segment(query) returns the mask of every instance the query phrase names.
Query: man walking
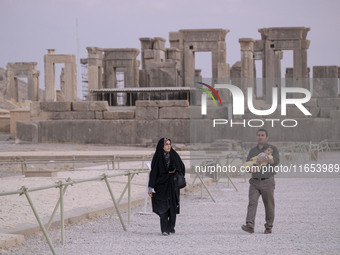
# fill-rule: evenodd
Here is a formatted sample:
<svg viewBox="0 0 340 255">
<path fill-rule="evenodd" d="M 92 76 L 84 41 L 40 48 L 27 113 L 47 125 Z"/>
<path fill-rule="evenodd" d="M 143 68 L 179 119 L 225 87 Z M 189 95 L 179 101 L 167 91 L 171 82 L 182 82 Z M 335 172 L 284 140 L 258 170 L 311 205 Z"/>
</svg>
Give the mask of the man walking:
<svg viewBox="0 0 340 255">
<path fill-rule="evenodd" d="M 272 147 L 273 151 L 272 158 L 264 156 L 259 156 L 255 165 L 257 166 L 251 167 L 252 177 L 249 181 L 250 184 L 249 189 L 249 200 L 246 219 L 246 225 L 242 225 L 241 229 L 249 233 L 254 233 L 255 220 L 258 200 L 261 195 L 264 204 L 265 210 L 265 220 L 266 220 L 264 233 L 268 234 L 272 233 L 272 230 L 274 218 L 274 210 L 275 206 L 274 197 L 275 182 L 274 177 L 275 173 L 272 168 L 273 167 L 279 164 L 279 153 L 276 147 L 272 145 L 267 144 L 268 138 L 268 134 L 267 130 L 263 129 L 259 129 L 256 134 L 257 146 L 251 149 L 248 154 L 247 161 L 263 152 L 268 146 Z M 264 163 L 268 164 L 265 166 L 260 166 Z"/>
</svg>

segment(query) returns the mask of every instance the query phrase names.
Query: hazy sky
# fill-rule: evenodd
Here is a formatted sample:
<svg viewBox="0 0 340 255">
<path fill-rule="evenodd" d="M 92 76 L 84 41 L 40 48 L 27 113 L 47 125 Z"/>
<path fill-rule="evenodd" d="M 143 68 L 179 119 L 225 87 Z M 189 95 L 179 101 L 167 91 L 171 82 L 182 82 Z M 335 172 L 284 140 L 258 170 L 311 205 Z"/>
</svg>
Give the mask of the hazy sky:
<svg viewBox="0 0 340 255">
<path fill-rule="evenodd" d="M 230 30 L 226 37 L 227 47 L 227 63 L 231 66 L 240 59 L 240 47 L 237 39 L 244 37 L 260 39 L 259 28 L 272 27 L 302 26 L 312 28 L 307 37 L 311 42 L 308 52 L 308 66 L 321 65 L 340 65 L 340 14 L 340 0 L 286 0 L 282 1 L 270 0 L 215 0 L 205 1 L 195 0 L 78 0 L 0 0 L 0 67 L 5 68 L 8 62 L 38 62 L 38 70 L 40 70 L 40 87 L 44 87 L 44 70 L 43 57 L 49 48 L 56 48 L 56 54 L 76 54 L 78 63 L 80 58 L 87 58 L 86 46 L 94 46 L 108 48 L 140 48 L 139 37 L 164 37 L 167 41 L 166 46 L 169 47 L 168 37 L 169 33 L 180 29 L 221 28 Z M 210 77 L 211 69 L 210 55 L 206 53 L 198 53 L 196 57 L 196 68 L 201 68 L 203 76 Z M 292 66 L 292 53 L 287 51 L 284 55 L 283 67 Z M 77 88 L 81 88 L 80 75 Z M 82 72 L 78 64 L 78 74 Z"/>
</svg>

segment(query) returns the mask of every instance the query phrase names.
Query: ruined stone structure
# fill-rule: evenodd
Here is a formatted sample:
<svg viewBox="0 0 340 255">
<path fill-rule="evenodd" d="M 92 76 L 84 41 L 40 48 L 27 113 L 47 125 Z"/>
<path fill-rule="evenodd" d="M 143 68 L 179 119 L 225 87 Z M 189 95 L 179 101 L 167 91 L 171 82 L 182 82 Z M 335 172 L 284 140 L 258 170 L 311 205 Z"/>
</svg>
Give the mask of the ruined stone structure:
<svg viewBox="0 0 340 255">
<path fill-rule="evenodd" d="M 36 102 L 31 105 L 31 121 L 17 122 L 17 139 L 28 142 L 63 142 L 117 144 L 135 144 L 156 143 L 159 137 L 170 136 L 175 142 L 188 143 L 195 141 L 211 143 L 220 138 L 252 140 L 256 127 L 247 126 L 243 128 L 220 126 L 211 131 L 211 119 L 225 119 L 229 117 L 230 108 L 228 104 L 214 105 L 212 101 L 208 102 L 209 114 L 202 117 L 200 100 L 190 105 L 188 100 L 153 100 L 158 97 L 149 96 L 149 100 L 137 100 L 133 107 L 109 107 L 107 103 L 118 99 L 109 93 L 127 93 L 130 101 L 138 99 L 144 93 L 162 92 L 161 88 L 167 93 L 173 89 L 178 95 L 181 88 L 195 91 L 201 96 L 201 91 L 194 88 L 195 82 L 203 80 L 199 70 L 195 69 L 195 53 L 203 51 L 212 53 L 212 84 L 231 83 L 240 87 L 244 93 L 251 86 L 254 94 L 259 84 L 255 83 L 256 74 L 255 61 L 262 60 L 263 98 L 256 100 L 257 109 L 266 109 L 270 107 L 273 87 L 289 86 L 300 87 L 313 91 L 313 98 L 303 105 L 313 114 L 307 117 L 294 105 L 287 105 L 287 118 L 294 118 L 299 124 L 291 130 L 279 124 L 284 117 L 281 113 L 280 105 L 271 115 L 261 116 L 252 114 L 249 110 L 235 119 L 240 123 L 253 119 L 253 125 L 266 118 L 275 120 L 276 127 L 272 128 L 272 122 L 266 122 L 263 127 L 269 129 L 272 141 L 310 141 L 319 142 L 325 139 L 340 140 L 338 129 L 340 123 L 339 66 L 315 66 L 311 69 L 307 68 L 307 52 L 310 42 L 306 39 L 309 28 L 302 27 L 260 28 L 261 39 L 243 38 L 239 39 L 240 47 L 240 59 L 230 69 L 226 61 L 226 45 L 225 38 L 229 30 L 220 29 L 180 30 L 169 34 L 170 49 L 165 47 L 166 41 L 162 38 L 140 38 L 141 48 L 141 67 L 139 71 L 138 49 L 105 49 L 94 47 L 88 47 L 88 58 L 81 61 L 88 64 L 88 88 L 102 97 L 93 97 L 107 102 L 84 101 L 78 102 L 72 98 L 64 98 L 65 102 Z M 49 79 L 45 79 L 46 93 L 46 101 L 55 101 L 55 87 L 49 85 L 54 79 L 52 69 L 57 59 L 54 54 L 49 53 L 45 65 L 49 62 Z M 281 61 L 285 50 L 292 50 L 294 55 L 292 67 L 286 70 L 286 84 L 281 84 Z M 71 89 L 73 85 L 66 67 L 61 74 L 62 90 Z M 231 97 L 218 93 L 231 105 Z M 309 83 L 309 70 L 313 71 L 313 81 Z M 163 99 L 180 99 L 175 97 L 171 98 L 167 96 Z M 126 100 L 125 105 L 132 105 Z"/>
<path fill-rule="evenodd" d="M 81 60 L 83 64 L 87 63 L 88 67 L 88 90 L 96 89 L 105 87 L 103 84 L 103 65 L 104 67 L 103 58 L 103 53 L 102 49 L 95 47 L 87 47 L 88 54 L 88 58 L 83 60 Z"/>
<path fill-rule="evenodd" d="M 25 98 L 22 98 L 27 100 L 38 101 L 38 95 L 39 81 L 38 79 L 40 72 L 36 70 L 37 62 L 18 62 L 16 63 L 8 63 L 7 68 L 7 80 L 6 97 L 15 101 L 19 101 L 18 78 L 27 78 L 27 94 Z"/>
<path fill-rule="evenodd" d="M 112 88 L 123 87 L 128 88 L 135 87 L 139 87 L 139 67 L 140 63 L 137 57 L 139 54 L 139 50 L 127 48 L 121 49 L 104 49 L 96 47 L 87 47 L 88 53 L 88 57 L 87 61 L 88 67 L 88 86 L 89 90 L 105 88 Z M 114 102 L 111 104 L 115 105 L 117 98 L 113 97 L 107 100 Z M 124 95 L 124 101 L 128 101 L 131 100 Z M 118 74 L 120 74 L 121 80 L 118 80 Z"/>
<path fill-rule="evenodd" d="M 142 66 L 142 70 L 140 70 L 140 87 L 161 87 L 183 86 L 181 79 L 181 57 L 180 50 L 176 48 L 172 48 L 166 49 L 165 47 L 166 39 L 157 37 L 155 38 L 140 38 L 141 46 L 142 54 L 141 52 Z"/>
<path fill-rule="evenodd" d="M 61 89 L 61 97 L 65 101 L 77 101 L 77 76 L 76 59 L 75 55 L 58 54 L 54 54 L 54 49 L 48 50 L 48 54 L 44 55 L 45 84 L 45 101 L 51 102 L 57 101 L 56 82 L 56 78 L 55 63 L 61 63 L 65 64 L 62 73 L 60 81 L 61 81 L 60 87 Z"/>
<path fill-rule="evenodd" d="M 88 85 L 89 89 L 112 88 L 117 88 L 117 78 L 116 76 L 118 72 L 124 73 L 124 87 L 139 87 L 139 66 L 140 64 L 136 57 L 139 55 L 139 50 L 127 48 L 123 49 L 104 49 L 96 47 L 87 47 L 88 53 Z"/>
<path fill-rule="evenodd" d="M 169 32 L 170 49 L 165 47 L 166 40 L 160 37 L 150 38 L 140 38 L 141 48 L 141 57 L 142 67 L 139 71 L 139 76 L 135 73 L 140 63 L 134 58 L 137 57 L 137 49 L 103 49 L 95 47 L 88 47 L 88 86 L 89 90 L 101 88 L 116 88 L 116 82 L 114 74 L 115 66 L 109 64 L 114 52 L 117 59 L 122 63 L 128 63 L 125 67 L 125 80 L 128 85 L 124 87 L 190 87 L 194 86 L 195 81 L 201 80 L 200 71 L 195 69 L 195 52 L 211 52 L 212 58 L 212 76 L 214 83 L 221 82 L 229 82 L 229 66 L 226 62 L 226 45 L 225 38 L 229 30 L 219 29 L 195 29 L 191 30 L 181 30 L 177 32 Z M 122 66 L 120 71 L 124 71 Z"/>
<path fill-rule="evenodd" d="M 250 80 L 256 76 L 255 64 L 254 61 L 258 60 L 262 60 L 262 75 L 263 79 L 262 90 L 262 95 L 266 102 L 270 104 L 272 95 L 271 92 L 273 87 L 281 88 L 281 60 L 283 57 L 283 50 L 292 50 L 294 57 L 290 83 L 286 84 L 288 86 L 310 89 L 309 82 L 308 84 L 309 73 L 307 65 L 307 51 L 309 47 L 310 41 L 306 40 L 307 34 L 311 28 L 299 27 L 275 27 L 273 28 L 263 28 L 258 30 L 261 34 L 261 40 L 255 40 L 251 38 L 243 38 L 239 39 L 241 50 L 241 74 L 239 78 L 243 79 L 240 85 L 243 91 L 250 86 L 254 86 Z"/>
<path fill-rule="evenodd" d="M 212 84 L 227 82 L 229 78 L 229 67 L 226 62 L 226 45 L 225 38 L 229 30 L 219 29 L 193 29 L 191 30 L 181 30 L 178 32 L 170 32 L 169 39 L 171 47 L 177 48 L 181 51 L 182 61 L 182 74 L 183 84 L 186 86 L 194 86 L 195 74 L 195 52 L 211 52 L 212 56 Z"/>
</svg>

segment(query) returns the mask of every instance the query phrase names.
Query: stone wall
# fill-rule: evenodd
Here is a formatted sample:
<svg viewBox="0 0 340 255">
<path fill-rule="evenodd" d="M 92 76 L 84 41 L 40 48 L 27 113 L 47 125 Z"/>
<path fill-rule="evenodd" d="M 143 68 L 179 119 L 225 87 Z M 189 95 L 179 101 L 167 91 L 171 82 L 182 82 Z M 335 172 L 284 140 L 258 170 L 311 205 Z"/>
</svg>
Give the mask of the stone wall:
<svg viewBox="0 0 340 255">
<path fill-rule="evenodd" d="M 9 116 L 10 112 L 9 111 L 0 109 L 0 132 L 9 133 L 10 131 L 10 114 Z"/>
<path fill-rule="evenodd" d="M 184 143 L 189 143 L 189 105 L 187 101 L 181 100 L 174 100 L 172 101 L 136 101 L 136 107 L 109 108 L 107 102 L 101 101 L 96 102 L 92 101 L 76 102 L 35 102 L 31 104 L 31 121 L 27 121 L 17 122 L 17 142 L 60 143 L 122 144 L 124 145 L 154 143 L 158 141 L 159 137 L 168 136 L 174 137 Z"/>
<path fill-rule="evenodd" d="M 238 124 L 231 128 L 229 124 L 212 127 L 212 119 L 227 119 L 227 107 L 208 106 L 208 115 L 201 116 L 201 106 L 190 106 L 186 100 L 161 100 L 159 101 L 136 101 L 136 107 L 115 107 L 109 108 L 107 102 L 88 102 L 51 102 L 31 103 L 31 121 L 25 121 L 17 122 L 16 133 L 18 142 L 43 143 L 109 144 L 118 145 L 144 145 L 156 143 L 160 137 L 171 137 L 175 143 L 209 143 L 222 139 L 237 139 L 243 141 L 253 141 L 255 132 L 259 127 L 244 127 Z M 269 122 L 265 122 L 264 128 L 268 129 L 271 141 L 278 141 L 319 142 L 325 139 L 340 140 L 340 98 L 333 98 L 333 100 L 319 98 L 310 100 L 306 106 L 312 113 L 312 117 L 306 117 L 297 109 L 288 107 L 288 115 L 290 119 L 295 118 L 298 122 L 298 126 L 293 128 L 282 127 L 280 121 L 276 121 L 274 129 Z M 270 118 L 283 119 L 279 111 L 269 116 L 262 116 L 261 120 Z M 246 123 L 250 119 L 259 119 L 259 117 L 247 113 L 243 116 Z M 234 121 L 242 122 L 243 118 L 238 118 Z"/>
<path fill-rule="evenodd" d="M 16 132 L 16 125 L 17 121 L 29 121 L 30 119 L 30 111 L 26 109 L 15 109 L 10 111 L 10 132 L 11 134 L 15 134 Z"/>
</svg>

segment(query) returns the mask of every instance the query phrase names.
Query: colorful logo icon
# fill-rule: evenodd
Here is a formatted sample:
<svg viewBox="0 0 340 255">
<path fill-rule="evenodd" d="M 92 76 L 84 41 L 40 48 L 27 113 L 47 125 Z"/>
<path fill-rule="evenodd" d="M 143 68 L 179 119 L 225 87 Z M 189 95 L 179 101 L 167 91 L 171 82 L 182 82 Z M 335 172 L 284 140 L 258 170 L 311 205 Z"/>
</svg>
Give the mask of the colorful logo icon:
<svg viewBox="0 0 340 255">
<path fill-rule="evenodd" d="M 216 95 L 222 107 L 222 103 L 220 97 L 215 89 L 211 86 L 207 84 L 201 82 L 197 82 L 197 83 L 207 87 L 208 88 Z M 213 100 L 216 106 L 217 106 L 217 103 L 213 95 L 206 89 L 198 87 L 198 89 L 199 89 L 207 93 Z"/>
<path fill-rule="evenodd" d="M 201 113 L 202 115 L 206 115 L 207 113 L 207 94 L 212 98 L 216 106 L 217 106 L 217 103 L 214 96 L 213 95 L 210 91 L 204 88 L 198 87 L 198 89 L 199 89 L 205 92 L 205 93 L 202 94 L 201 99 Z M 211 86 L 207 84 L 201 82 L 197 82 L 197 83 L 207 87 L 208 88 L 216 95 L 222 107 L 222 102 L 220 97 L 215 89 Z"/>
</svg>

